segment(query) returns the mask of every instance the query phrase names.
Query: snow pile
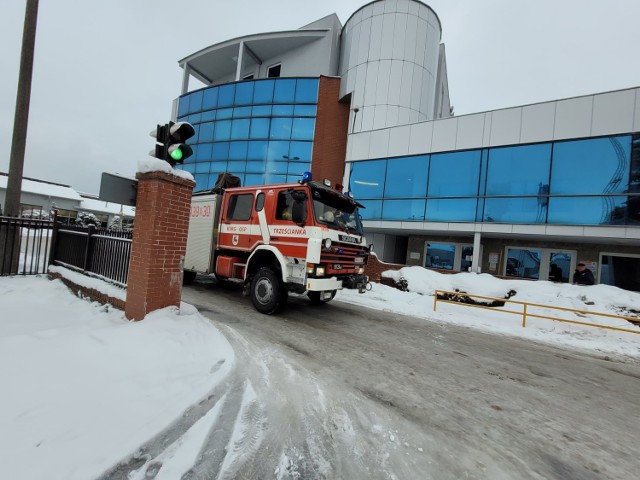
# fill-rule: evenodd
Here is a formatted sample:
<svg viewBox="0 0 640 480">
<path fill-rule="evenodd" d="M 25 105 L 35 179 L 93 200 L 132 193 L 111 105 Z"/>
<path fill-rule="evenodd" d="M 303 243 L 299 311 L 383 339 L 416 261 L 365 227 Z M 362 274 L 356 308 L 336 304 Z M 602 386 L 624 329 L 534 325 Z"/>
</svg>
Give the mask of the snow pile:
<svg viewBox="0 0 640 480">
<path fill-rule="evenodd" d="M 193 175 L 189 172 L 181 170 L 175 169 L 166 161 L 154 158 L 151 158 L 143 160 L 138 160 L 137 171 L 141 173 L 146 173 L 158 171 L 168 173 L 190 181 L 195 181 Z"/>
<path fill-rule="evenodd" d="M 458 324 L 495 333 L 523 337 L 545 342 L 598 351 L 640 356 L 640 334 L 622 332 L 543 319 L 527 318 L 526 328 L 522 328 L 522 315 L 509 313 L 504 310 L 523 312 L 523 305 L 507 303 L 504 307 L 481 309 L 463 304 L 452 305 L 439 302 L 434 313 L 434 290 L 457 291 L 484 296 L 504 299 L 514 292 L 511 300 L 583 311 L 623 316 L 640 317 L 640 293 L 632 292 L 606 285 L 582 286 L 545 281 L 505 280 L 486 274 L 465 273 L 453 274 L 443 274 L 420 267 L 405 267 L 397 271 L 385 271 L 382 276 L 398 282 L 404 279 L 408 291 L 404 292 L 392 287 L 374 283 L 372 290 L 362 295 L 350 290 L 343 290 L 338 293 L 337 300 L 389 312 L 407 315 L 427 320 Z M 622 319 L 616 319 L 585 313 L 566 312 L 547 308 L 528 306 L 527 313 L 574 321 L 626 329 L 640 332 L 640 327 Z"/>
<path fill-rule="evenodd" d="M 134 451 L 143 443 L 182 416 L 185 409 L 198 402 L 226 378 L 234 363 L 233 351 L 224 337 L 190 305 L 182 304 L 180 309 L 168 308 L 151 313 L 141 322 L 127 322 L 122 313 L 75 297 L 59 280 L 51 281 L 44 277 L 1 277 L 0 282 L 0 366 L 0 381 L 3 407 L 0 411 L 0 463 L 6 478 L 36 479 L 47 478 L 83 479 L 94 478 Z"/>
<path fill-rule="evenodd" d="M 59 266 L 52 265 L 48 267 L 48 272 L 57 273 L 67 279 L 79 286 L 98 291 L 110 297 L 125 301 L 126 301 L 126 289 L 120 287 L 96 277 L 93 277 Z"/>
</svg>

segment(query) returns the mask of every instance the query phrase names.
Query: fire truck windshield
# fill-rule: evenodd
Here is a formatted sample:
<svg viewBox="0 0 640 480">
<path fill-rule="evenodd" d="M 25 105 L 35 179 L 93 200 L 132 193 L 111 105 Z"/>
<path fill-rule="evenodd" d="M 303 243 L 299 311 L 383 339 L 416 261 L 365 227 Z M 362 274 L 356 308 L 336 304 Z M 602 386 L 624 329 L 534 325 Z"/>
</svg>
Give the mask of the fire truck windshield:
<svg viewBox="0 0 640 480">
<path fill-rule="evenodd" d="M 358 209 L 353 200 L 337 192 L 321 188 L 312 188 L 314 214 L 317 221 L 332 228 L 359 235 L 363 235 L 362 225 Z"/>
</svg>

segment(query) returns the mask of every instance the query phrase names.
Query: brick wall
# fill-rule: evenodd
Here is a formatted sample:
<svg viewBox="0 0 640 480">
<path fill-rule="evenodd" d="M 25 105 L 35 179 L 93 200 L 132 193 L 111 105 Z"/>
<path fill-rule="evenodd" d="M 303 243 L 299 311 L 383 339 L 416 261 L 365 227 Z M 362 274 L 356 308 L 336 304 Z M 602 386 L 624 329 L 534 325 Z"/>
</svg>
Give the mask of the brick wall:
<svg viewBox="0 0 640 480">
<path fill-rule="evenodd" d="M 109 304 L 118 309 L 123 310 L 125 309 L 125 303 L 123 300 L 109 296 L 97 290 L 79 285 L 64 277 L 58 273 L 54 272 L 49 272 L 48 275 L 50 279 L 59 279 L 71 290 L 75 293 L 80 292 L 82 296 L 88 298 L 92 301 L 96 301 L 102 304 Z"/>
<path fill-rule="evenodd" d="M 381 283 L 381 276 L 382 272 L 389 270 L 399 270 L 407 265 L 399 264 L 387 263 L 380 261 L 375 253 L 372 253 L 369 257 L 367 265 L 365 269 L 365 273 L 369 278 L 370 281 Z"/>
<path fill-rule="evenodd" d="M 182 263 L 185 253 L 192 192 L 195 183 L 164 172 L 137 173 L 138 185 L 135 225 L 128 280 L 125 314 L 129 319 L 140 320 L 149 312 L 169 306 L 179 306 L 182 287 Z"/>
<path fill-rule="evenodd" d="M 339 94 L 340 78 L 320 76 L 319 90 L 312 159 L 312 172 L 314 180 L 321 181 L 325 178 L 331 180 L 332 184 L 342 183 L 344 174 L 344 164 L 346 156 L 346 152 L 349 117 L 349 104 L 338 102 Z"/>
</svg>

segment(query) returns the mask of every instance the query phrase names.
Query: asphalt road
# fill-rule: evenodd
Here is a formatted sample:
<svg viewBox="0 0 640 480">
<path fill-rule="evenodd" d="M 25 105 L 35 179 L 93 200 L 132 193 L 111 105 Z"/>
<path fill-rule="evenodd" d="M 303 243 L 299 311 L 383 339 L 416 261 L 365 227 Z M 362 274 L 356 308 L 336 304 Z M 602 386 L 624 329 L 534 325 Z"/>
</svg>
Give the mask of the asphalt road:
<svg viewBox="0 0 640 480">
<path fill-rule="evenodd" d="M 211 434 L 199 461 L 187 478 L 404 479 L 602 479 L 639 478 L 638 437 L 640 433 L 640 362 L 626 358 L 609 358 L 363 308 L 335 301 L 315 308 L 303 297 L 291 297 L 287 309 L 277 317 L 258 314 L 239 289 L 203 280 L 183 290 L 183 300 L 194 305 L 226 335 L 236 350 L 238 368 L 227 386 L 237 399 L 228 403 L 226 426 Z M 240 428 L 240 441 L 228 442 Z M 256 395 L 246 402 L 247 386 Z"/>
</svg>

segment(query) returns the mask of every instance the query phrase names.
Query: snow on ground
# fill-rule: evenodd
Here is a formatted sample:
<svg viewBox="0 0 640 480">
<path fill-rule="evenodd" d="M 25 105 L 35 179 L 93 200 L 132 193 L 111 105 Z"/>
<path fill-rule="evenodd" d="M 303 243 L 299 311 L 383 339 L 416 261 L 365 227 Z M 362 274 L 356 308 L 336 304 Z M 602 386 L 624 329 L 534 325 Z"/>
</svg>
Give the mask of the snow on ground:
<svg viewBox="0 0 640 480">
<path fill-rule="evenodd" d="M 121 312 L 74 296 L 61 281 L 39 277 L 0 277 L 0 384 L 2 388 L 0 415 L 0 463 L 4 478 L 21 479 L 80 479 L 95 478 L 181 416 L 187 407 L 198 402 L 227 376 L 234 364 L 233 350 L 224 337 L 190 305 L 182 304 L 180 309 L 168 308 L 151 313 L 143 322 L 128 322 Z M 181 450 L 177 445 L 173 460 L 176 468 L 190 461 L 180 462 Z"/>
<path fill-rule="evenodd" d="M 454 274 L 443 274 L 420 267 L 405 267 L 397 271 L 387 271 L 382 276 L 396 280 L 406 279 L 409 291 L 405 292 L 381 284 L 373 283 L 372 290 L 364 294 L 359 294 L 353 290 L 339 290 L 336 300 L 364 306 L 375 309 L 417 317 L 427 320 L 458 324 L 499 334 L 516 336 L 544 342 L 600 352 L 640 356 L 640 334 L 628 333 L 543 319 L 527 318 L 526 328 L 522 328 L 522 315 L 503 312 L 507 310 L 522 312 L 522 305 L 509 304 L 489 310 L 458 304 L 454 305 L 439 302 L 434 313 L 434 290 L 459 291 L 488 297 L 505 298 L 512 289 L 516 293 L 511 300 L 591 312 L 628 316 L 630 311 L 640 311 L 640 293 L 632 292 L 606 285 L 582 286 L 544 281 L 505 280 L 487 274 L 464 273 Z M 540 308 L 528 307 L 528 313 L 621 328 L 640 332 L 640 326 L 635 326 L 626 320 Z"/>
</svg>

